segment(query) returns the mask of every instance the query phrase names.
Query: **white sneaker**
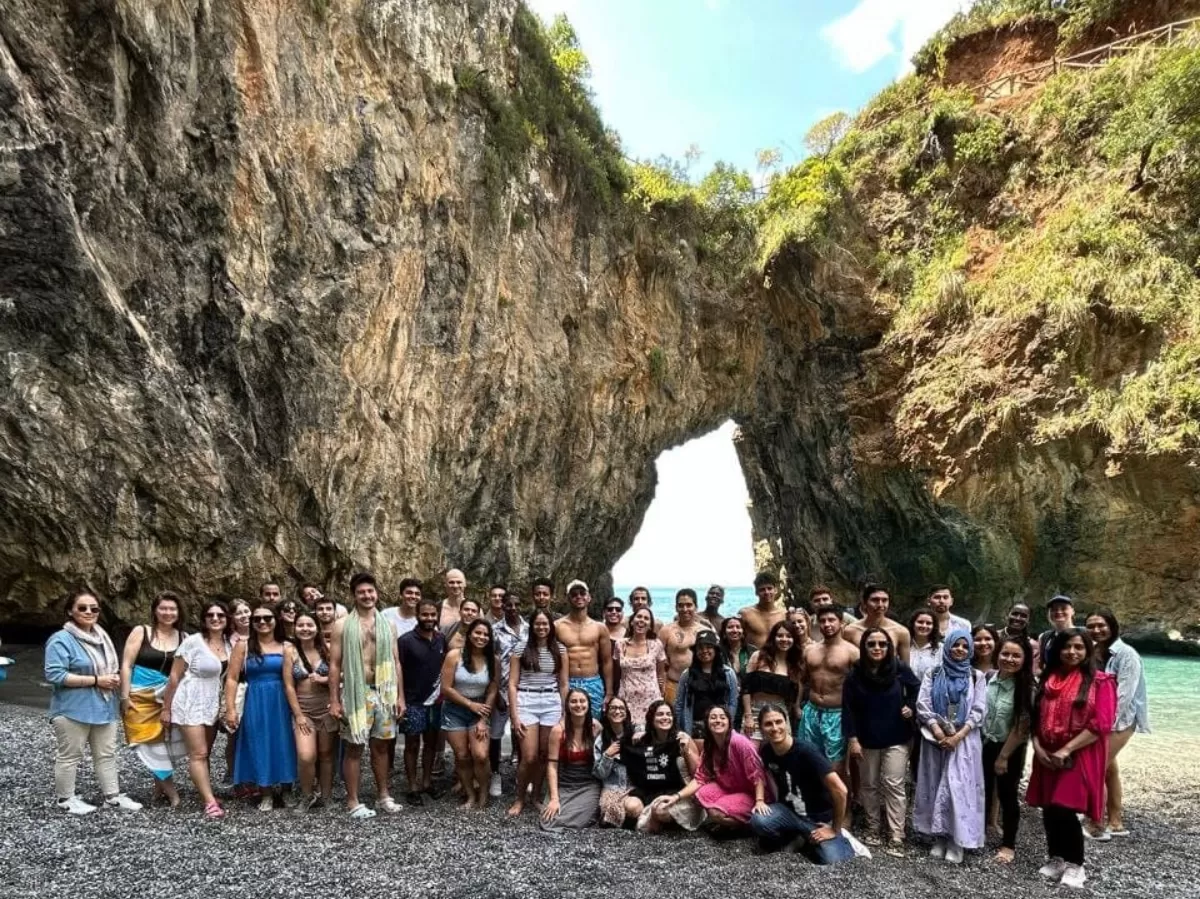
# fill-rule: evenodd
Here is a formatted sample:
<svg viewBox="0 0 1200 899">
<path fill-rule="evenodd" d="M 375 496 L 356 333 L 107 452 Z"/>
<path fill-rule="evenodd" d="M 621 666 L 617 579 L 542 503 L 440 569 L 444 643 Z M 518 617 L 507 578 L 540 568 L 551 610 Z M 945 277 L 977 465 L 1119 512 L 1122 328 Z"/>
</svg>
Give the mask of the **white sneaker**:
<svg viewBox="0 0 1200 899">
<path fill-rule="evenodd" d="M 961 864 L 964 857 L 964 849 L 952 840 L 948 845 L 945 852 L 945 859 L 948 863 L 957 864 Z"/>
<path fill-rule="evenodd" d="M 1039 874 L 1044 877 L 1052 879 L 1060 879 L 1066 870 L 1067 864 L 1060 858 L 1056 857 L 1051 859 L 1039 869 Z"/>
<path fill-rule="evenodd" d="M 113 797 L 107 798 L 104 803 L 106 807 L 118 808 L 127 811 L 138 811 L 144 808 L 142 804 L 133 800 L 123 793 L 120 793 Z"/>
<path fill-rule="evenodd" d="M 492 798 L 499 798 L 502 794 L 502 782 L 500 774 L 497 773 L 492 775 L 489 786 L 489 796 Z"/>
<path fill-rule="evenodd" d="M 261 812 L 269 812 L 274 810 L 274 797 L 269 791 L 262 796 L 258 805 L 258 810 Z"/>
<path fill-rule="evenodd" d="M 1061 884 L 1070 888 L 1079 889 L 1083 888 L 1087 879 L 1083 865 L 1066 864 L 1060 882 Z"/>
<path fill-rule="evenodd" d="M 85 815 L 96 811 L 96 806 L 87 803 L 77 796 L 73 795 L 67 799 L 62 799 L 57 801 L 58 808 L 70 814 L 77 815 Z"/>
<path fill-rule="evenodd" d="M 930 857 L 937 859 L 941 859 L 945 857 L 946 853 L 946 845 L 945 841 L 941 839 L 936 839 L 933 844 L 930 851 Z"/>
</svg>

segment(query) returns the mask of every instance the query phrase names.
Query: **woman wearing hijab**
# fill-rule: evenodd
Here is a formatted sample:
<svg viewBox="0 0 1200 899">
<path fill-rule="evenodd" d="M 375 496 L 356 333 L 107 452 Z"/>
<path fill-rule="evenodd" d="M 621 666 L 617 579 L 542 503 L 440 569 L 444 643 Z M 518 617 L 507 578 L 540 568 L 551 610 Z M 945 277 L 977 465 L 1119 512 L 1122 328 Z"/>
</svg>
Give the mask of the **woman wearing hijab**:
<svg viewBox="0 0 1200 899">
<path fill-rule="evenodd" d="M 98 624 L 100 608 L 97 598 L 89 591 L 77 591 L 68 597 L 65 608 L 67 620 L 63 628 L 52 636 L 45 646 L 44 675 L 52 687 L 49 716 L 56 740 L 54 775 L 57 806 L 68 814 L 83 815 L 96 811 L 96 807 L 75 794 L 77 770 L 85 748 L 90 746 L 95 775 L 103 794 L 105 806 L 134 811 L 143 807 L 119 791 L 116 759 L 118 700 L 121 685 L 119 660 L 110 636 Z"/>
<path fill-rule="evenodd" d="M 1084 844 L 1080 814 L 1099 821 L 1105 811 L 1105 775 L 1108 759 L 1110 734 L 1116 719 L 1117 691 L 1113 678 L 1095 668 L 1092 639 L 1082 628 L 1069 627 L 1051 636 L 1043 659 L 1045 666 L 1034 696 L 1032 738 L 1034 761 L 1026 798 L 1028 805 L 1042 808 L 1049 861 L 1038 872 L 1071 888 L 1082 888 L 1086 880 L 1083 862 Z"/>
<path fill-rule="evenodd" d="M 907 665 L 897 659 L 891 636 L 883 628 L 867 627 L 860 640 L 861 656 L 843 684 L 842 726 L 850 757 L 862 761 L 860 796 L 867 816 L 869 832 L 863 842 L 876 845 L 886 838 L 888 855 L 902 855 L 906 816 L 905 779 L 916 704 L 921 684 Z M 881 821 L 881 806 L 885 813 L 885 821 Z"/>
<path fill-rule="evenodd" d="M 917 717 L 927 743 L 922 749 L 914 810 L 914 826 L 917 831 L 934 838 L 931 856 L 957 864 L 962 862 L 965 849 L 977 849 L 984 845 L 985 798 L 980 730 L 986 710 L 987 695 L 985 675 L 972 669 L 973 643 L 969 629 L 955 628 L 945 637 L 941 663 L 923 678 L 917 705 Z"/>
</svg>

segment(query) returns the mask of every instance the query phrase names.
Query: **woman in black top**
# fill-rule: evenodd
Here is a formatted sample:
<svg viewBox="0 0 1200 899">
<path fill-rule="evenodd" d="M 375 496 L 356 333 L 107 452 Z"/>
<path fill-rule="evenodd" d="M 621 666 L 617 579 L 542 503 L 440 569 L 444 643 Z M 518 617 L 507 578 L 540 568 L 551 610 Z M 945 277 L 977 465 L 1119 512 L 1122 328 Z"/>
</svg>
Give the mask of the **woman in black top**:
<svg viewBox="0 0 1200 899">
<path fill-rule="evenodd" d="M 647 806 L 652 808 L 642 828 L 651 833 L 674 820 L 670 810 L 657 807 L 653 804 L 659 797 L 679 792 L 686 784 L 680 761 L 686 766 L 688 780 L 694 772 L 699 760 L 694 744 L 687 734 L 679 730 L 673 710 L 665 700 L 656 700 L 647 710 L 646 729 L 639 739 L 624 746 L 621 751 L 621 759 L 625 766 L 630 791 L 624 800 L 627 820 L 637 821 Z"/>
<path fill-rule="evenodd" d="M 910 668 L 898 660 L 890 634 L 881 628 L 867 627 L 860 640 L 861 656 L 843 684 L 842 724 L 850 758 L 860 761 L 862 776 L 860 793 L 868 821 L 868 831 L 863 841 L 876 846 L 886 837 L 888 855 L 903 855 L 902 844 L 905 832 L 906 807 L 905 778 L 917 698 L 921 687 Z M 881 821 L 881 805 L 887 821 Z"/>
<path fill-rule="evenodd" d="M 742 679 L 741 698 L 743 710 L 743 733 L 758 741 L 762 739 L 757 720 L 758 712 L 769 703 L 777 703 L 789 710 L 792 720 L 798 720 L 798 702 L 803 661 L 795 626 L 785 620 L 776 623 L 769 632 L 765 645 L 752 656 Z"/>
</svg>

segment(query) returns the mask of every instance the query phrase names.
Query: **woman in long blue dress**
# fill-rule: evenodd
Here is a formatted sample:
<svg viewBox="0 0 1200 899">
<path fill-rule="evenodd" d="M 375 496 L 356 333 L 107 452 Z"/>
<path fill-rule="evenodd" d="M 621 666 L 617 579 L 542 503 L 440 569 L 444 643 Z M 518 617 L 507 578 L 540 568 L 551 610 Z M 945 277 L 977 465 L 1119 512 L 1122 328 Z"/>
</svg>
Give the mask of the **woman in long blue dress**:
<svg viewBox="0 0 1200 899">
<path fill-rule="evenodd" d="M 986 677 L 972 668 L 973 641 L 969 630 L 955 628 L 944 640 L 941 664 L 924 675 L 917 703 L 917 719 L 930 741 L 922 747 L 913 816 L 914 830 L 935 839 L 931 855 L 953 863 L 962 863 L 964 850 L 983 848 L 985 802 L 981 731 L 987 703 Z"/>
<path fill-rule="evenodd" d="M 269 605 L 261 605 L 252 612 L 250 637 L 235 647 L 231 655 L 226 682 L 226 723 L 230 732 L 235 734 L 234 784 L 256 784 L 264 790 L 258 809 L 268 811 L 274 808 L 276 799 L 290 797 L 290 786 L 297 778 L 296 754 L 291 713 L 284 689 L 282 676 L 284 656 L 280 625 Z M 243 675 L 247 686 L 242 717 L 239 722 L 235 701 L 239 675 Z"/>
</svg>

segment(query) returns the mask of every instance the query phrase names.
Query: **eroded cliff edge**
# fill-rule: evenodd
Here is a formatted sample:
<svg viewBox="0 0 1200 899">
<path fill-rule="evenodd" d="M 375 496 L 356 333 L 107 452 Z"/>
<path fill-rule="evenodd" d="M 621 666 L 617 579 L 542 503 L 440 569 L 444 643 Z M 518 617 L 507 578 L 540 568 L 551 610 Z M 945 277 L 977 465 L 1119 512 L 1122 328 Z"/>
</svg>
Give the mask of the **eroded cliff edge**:
<svg viewBox="0 0 1200 899">
<path fill-rule="evenodd" d="M 153 589 L 247 592 L 269 572 L 336 585 L 356 566 L 369 565 L 386 580 L 460 564 L 476 580 L 579 576 L 600 584 L 636 531 L 653 493 L 655 455 L 734 416 L 743 429 L 740 448 L 759 523 L 795 580 L 886 577 L 904 598 L 947 576 L 978 613 L 1014 597 L 1063 588 L 1113 603 L 1128 620 L 1181 628 L 1197 622 L 1197 481 L 1189 456 L 1125 456 L 1117 474 L 1098 443 L 1074 437 L 980 453 L 941 438 L 962 432 L 943 420 L 927 422 L 937 452 L 915 446 L 903 393 L 916 366 L 886 341 L 896 310 L 872 269 L 803 241 L 772 259 L 767 277 L 730 272 L 707 261 L 684 221 L 589 206 L 572 179 L 538 150 L 498 194 L 488 110 L 462 88 L 463 71 L 510 86 L 528 60 L 514 34 L 522 11 L 513 0 L 386 0 L 150 3 L 143 0 L 69 2 L 50 14 L 31 0 L 0 0 L 0 368 L 7 388 L 0 401 L 0 615 L 51 622 L 50 598 L 72 581 L 88 580 L 126 616 Z"/>
</svg>

